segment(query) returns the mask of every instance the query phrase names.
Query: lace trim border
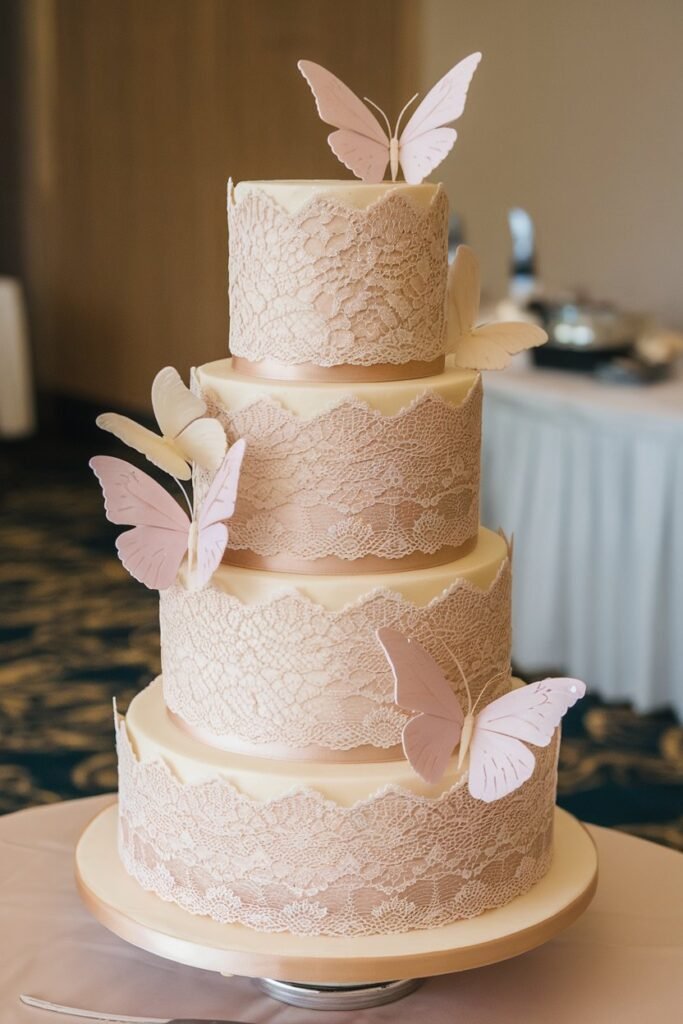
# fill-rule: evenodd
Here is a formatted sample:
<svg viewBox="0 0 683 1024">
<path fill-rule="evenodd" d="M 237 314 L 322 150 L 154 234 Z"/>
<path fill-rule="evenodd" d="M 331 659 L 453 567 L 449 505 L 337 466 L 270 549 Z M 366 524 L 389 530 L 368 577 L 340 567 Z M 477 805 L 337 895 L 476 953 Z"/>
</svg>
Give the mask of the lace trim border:
<svg viewBox="0 0 683 1024">
<path fill-rule="evenodd" d="M 235 560 L 234 552 L 248 551 L 260 557 L 277 558 L 278 570 L 330 572 L 326 565 L 316 569 L 316 561 L 332 558 L 348 572 L 356 561 L 372 557 L 375 571 L 390 571 L 400 559 L 424 557 L 420 565 L 450 560 L 444 552 L 472 541 L 478 533 L 482 386 L 478 375 L 463 401 L 456 406 L 429 390 L 415 397 L 406 407 L 388 416 L 355 397 L 340 400 L 310 419 L 302 419 L 271 397 L 259 397 L 238 409 L 226 410 L 209 388 L 199 389 L 210 411 L 224 426 L 231 444 L 239 436 L 248 440 L 235 512 L 231 521 L 228 560 Z M 209 484 L 209 474 L 195 471 L 196 497 L 201 500 Z"/>
<path fill-rule="evenodd" d="M 123 721 L 116 725 L 120 780 L 120 854 L 126 870 L 146 889 L 192 913 L 269 932 L 283 931 L 301 935 L 358 935 L 398 933 L 450 923 L 502 905 L 531 888 L 550 868 L 559 730 L 549 748 L 538 750 L 535 774 L 518 791 L 491 805 L 470 798 L 464 774 L 452 788 L 433 799 L 391 785 L 349 807 L 342 807 L 311 788 L 295 789 L 273 800 L 261 803 L 243 794 L 224 777 L 193 784 L 181 783 L 163 761 L 138 762 Z"/>
<path fill-rule="evenodd" d="M 380 626 L 392 626 L 414 636 L 439 661 L 462 701 L 466 699 L 458 669 L 447 649 L 454 652 L 467 675 L 475 701 L 487 680 L 498 677 L 486 693 L 491 701 L 506 691 L 510 669 L 512 564 L 505 557 L 491 583 L 483 590 L 467 579 L 457 579 L 422 607 L 394 591 L 379 587 L 336 610 L 329 610 L 293 586 L 282 587 L 265 599 L 247 604 L 218 586 L 191 592 L 178 585 L 160 594 L 161 649 L 164 697 L 167 707 L 192 728 L 215 737 L 215 745 L 237 752 L 250 748 L 266 757 L 272 744 L 296 761 L 304 751 L 326 750 L 328 758 L 367 760 L 362 748 L 375 748 L 382 760 L 391 748 L 399 748 L 406 713 L 395 705 L 393 677 L 374 635 Z"/>
</svg>

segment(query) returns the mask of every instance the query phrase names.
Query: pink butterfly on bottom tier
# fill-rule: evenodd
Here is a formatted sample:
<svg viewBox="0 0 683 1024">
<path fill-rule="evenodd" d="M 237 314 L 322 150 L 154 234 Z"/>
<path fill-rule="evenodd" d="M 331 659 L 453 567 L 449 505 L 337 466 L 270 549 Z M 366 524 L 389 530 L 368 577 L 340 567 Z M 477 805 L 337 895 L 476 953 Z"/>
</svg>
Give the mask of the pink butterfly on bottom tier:
<svg viewBox="0 0 683 1024">
<path fill-rule="evenodd" d="M 399 163 L 407 183 L 418 184 L 447 156 L 457 137 L 456 130 L 447 126 L 462 115 L 470 82 L 482 56 L 477 52 L 466 57 L 447 73 L 427 94 L 412 115 L 399 138 L 398 131 L 403 113 L 417 97 L 417 93 L 402 110 L 393 132 L 384 112 L 371 101 L 366 100 L 380 112 L 386 125 L 386 131 L 368 107 L 339 79 L 323 67 L 311 61 L 300 60 L 297 66 L 313 91 L 320 119 L 338 129 L 328 136 L 328 143 L 339 160 L 359 178 L 368 183 L 381 183 L 388 163 L 391 170 L 392 180 L 396 180 Z"/>
<path fill-rule="evenodd" d="M 476 704 L 465 714 L 447 678 L 433 658 L 419 643 L 386 626 L 376 632 L 394 674 L 396 703 L 403 708 L 420 713 L 408 721 L 403 730 L 404 753 L 415 770 L 427 783 L 437 783 L 444 773 L 455 747 L 459 744 L 458 765 L 460 769 L 469 752 L 468 788 L 471 796 L 489 803 L 516 790 L 534 773 L 535 757 L 526 744 L 542 747 L 547 746 L 566 711 L 584 696 L 586 688 L 583 682 L 570 678 L 551 678 L 515 689 L 490 703 L 475 716 Z"/>
<path fill-rule="evenodd" d="M 190 579 L 193 586 L 202 587 L 207 583 L 220 563 L 228 541 L 228 530 L 224 521 L 234 514 L 240 471 L 246 443 L 241 438 L 232 445 L 216 474 L 200 508 L 191 519 L 180 505 L 150 476 L 123 460 L 108 456 L 95 456 L 89 463 L 100 483 L 104 494 L 106 516 L 112 523 L 135 527 L 117 537 L 116 546 L 123 565 L 133 577 L 151 589 L 164 590 L 173 584 L 186 554 Z"/>
</svg>

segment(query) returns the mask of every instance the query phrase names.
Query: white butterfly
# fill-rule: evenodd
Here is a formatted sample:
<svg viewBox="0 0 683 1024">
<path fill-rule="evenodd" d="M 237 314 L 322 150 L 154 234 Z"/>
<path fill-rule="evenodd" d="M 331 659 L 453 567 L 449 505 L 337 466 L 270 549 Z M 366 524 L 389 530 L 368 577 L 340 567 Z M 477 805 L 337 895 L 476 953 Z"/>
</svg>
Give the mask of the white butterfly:
<svg viewBox="0 0 683 1024">
<path fill-rule="evenodd" d="M 535 757 L 527 744 L 542 747 L 548 746 L 563 714 L 585 694 L 586 688 L 582 681 L 570 678 L 551 678 L 515 689 L 491 702 L 476 715 L 470 697 L 468 713 L 464 713 L 459 700 L 438 663 L 419 643 L 388 627 L 383 627 L 376 633 L 394 675 L 396 704 L 417 713 L 403 728 L 403 745 L 406 756 L 414 769 L 427 782 L 433 784 L 439 781 L 446 769 L 455 747 L 459 745 L 458 764 L 460 769 L 469 753 L 468 786 L 471 796 L 486 802 L 496 800 L 516 790 L 534 773 Z"/>
<path fill-rule="evenodd" d="M 449 350 L 454 351 L 454 361 L 460 368 L 475 369 L 504 369 L 510 362 L 511 356 L 523 350 L 543 344 L 548 339 L 545 331 L 537 325 L 526 322 L 496 322 L 477 326 L 480 298 L 480 271 L 478 258 L 472 249 L 462 244 L 457 250 L 455 258 L 449 269 L 448 288 L 448 320 Z"/>
<path fill-rule="evenodd" d="M 370 100 L 365 100 L 379 111 L 386 124 L 387 132 L 366 105 L 338 78 L 316 63 L 301 59 L 297 66 L 313 91 L 320 119 L 338 129 L 328 136 L 328 143 L 339 160 L 364 182 L 377 183 L 382 181 L 388 162 L 394 182 L 401 165 L 406 182 L 417 185 L 445 158 L 456 140 L 457 132 L 446 125 L 458 119 L 463 112 L 469 84 L 482 55 L 477 52 L 463 59 L 436 84 L 417 107 L 399 138 L 398 133 L 401 119 L 408 106 L 417 98 L 417 93 L 402 110 L 393 133 L 386 114 Z"/>
<path fill-rule="evenodd" d="M 166 367 L 157 374 L 152 385 L 152 403 L 155 416 L 161 431 L 161 436 L 125 416 L 114 413 L 101 414 L 96 420 L 97 426 L 112 433 L 126 444 L 142 454 L 152 463 L 177 479 L 188 480 L 191 476 L 190 463 L 194 463 L 214 473 L 221 464 L 226 452 L 227 444 L 224 428 L 217 419 L 204 416 L 207 410 L 205 402 L 190 391 L 174 368 Z"/>
</svg>

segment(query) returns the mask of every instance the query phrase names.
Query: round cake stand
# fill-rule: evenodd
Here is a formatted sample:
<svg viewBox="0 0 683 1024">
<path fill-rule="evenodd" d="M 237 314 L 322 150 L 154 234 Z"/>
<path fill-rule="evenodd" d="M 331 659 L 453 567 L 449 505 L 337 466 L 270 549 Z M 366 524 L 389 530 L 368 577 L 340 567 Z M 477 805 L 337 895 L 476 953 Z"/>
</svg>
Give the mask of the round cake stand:
<svg viewBox="0 0 683 1024">
<path fill-rule="evenodd" d="M 588 906 L 597 885 L 597 853 L 586 828 L 568 814 L 556 808 L 554 854 L 550 871 L 533 889 L 505 906 L 450 925 L 408 933 L 347 938 L 257 932 L 240 925 L 221 924 L 207 917 L 195 916 L 143 889 L 124 870 L 117 852 L 117 804 L 104 809 L 85 829 L 76 850 L 76 877 L 81 896 L 94 917 L 125 941 L 173 961 L 225 974 L 255 977 L 269 995 L 294 1005 L 325 1009 L 361 1008 L 400 998 L 416 988 L 421 978 L 475 968 L 515 956 L 543 944 L 574 921 Z"/>
</svg>

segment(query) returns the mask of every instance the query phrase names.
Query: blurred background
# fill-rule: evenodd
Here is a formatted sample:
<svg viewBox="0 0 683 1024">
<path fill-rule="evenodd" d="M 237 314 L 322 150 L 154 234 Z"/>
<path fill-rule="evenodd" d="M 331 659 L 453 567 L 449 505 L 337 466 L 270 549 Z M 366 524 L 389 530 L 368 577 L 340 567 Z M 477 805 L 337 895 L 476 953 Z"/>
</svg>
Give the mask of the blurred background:
<svg viewBox="0 0 683 1024">
<path fill-rule="evenodd" d="M 227 354 L 226 179 L 343 177 L 295 62 L 303 56 L 329 67 L 357 91 L 395 113 L 416 90 L 423 92 L 469 51 L 483 51 L 455 148 L 439 171 L 457 216 L 454 232 L 478 249 L 488 315 L 536 316 L 550 329 L 557 358 L 550 369 L 525 361 L 486 381 L 483 513 L 485 522 L 515 533 L 515 663 L 525 677 L 561 670 L 585 677 L 594 697 L 567 723 L 560 801 L 583 817 L 683 847 L 683 376 L 676 358 L 683 322 L 682 66 L 683 5 L 677 1 L 453 0 L 0 0 L 0 579 L 0 811 L 115 787 L 110 721 L 111 695 L 125 704 L 158 669 L 157 598 L 130 583 L 116 560 L 98 491 L 85 466 L 89 455 L 107 448 L 90 427 L 95 413 L 106 408 L 149 413 L 149 385 L 159 367 L 170 364 L 180 369 Z M 509 215 L 520 207 L 522 232 L 513 246 Z"/>
</svg>

